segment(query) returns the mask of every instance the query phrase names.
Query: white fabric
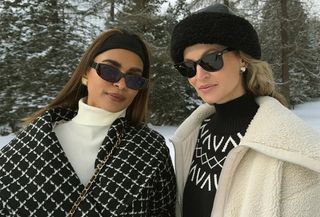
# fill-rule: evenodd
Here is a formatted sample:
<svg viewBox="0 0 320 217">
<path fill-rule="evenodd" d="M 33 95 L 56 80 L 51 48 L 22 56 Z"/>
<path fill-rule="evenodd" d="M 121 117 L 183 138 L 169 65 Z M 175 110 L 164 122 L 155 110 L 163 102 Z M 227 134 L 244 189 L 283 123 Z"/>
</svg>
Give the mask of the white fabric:
<svg viewBox="0 0 320 217">
<path fill-rule="evenodd" d="M 224 164 L 211 216 L 218 217 L 294 217 L 320 216 L 320 135 L 308 126 L 299 118 L 273 98 L 269 97 L 258 97 L 256 100 L 260 107 L 255 115 L 239 145 L 230 152 Z M 201 106 L 188 118 L 182 124 L 177 130 L 171 140 L 174 144 L 176 156 L 176 169 L 178 193 L 177 198 L 177 217 L 181 216 L 182 193 L 187 179 L 190 165 L 200 126 L 203 120 L 215 111 L 214 107 L 206 104 Z"/>
<path fill-rule="evenodd" d="M 83 98 L 79 102 L 79 107 L 77 115 L 70 121 L 59 124 L 53 130 L 56 134 L 59 141 L 64 151 L 80 180 L 82 184 L 87 184 L 94 172 L 94 164 L 100 147 L 111 125 L 117 118 L 125 116 L 125 110 L 115 113 L 109 112 L 105 110 L 85 104 Z"/>
</svg>

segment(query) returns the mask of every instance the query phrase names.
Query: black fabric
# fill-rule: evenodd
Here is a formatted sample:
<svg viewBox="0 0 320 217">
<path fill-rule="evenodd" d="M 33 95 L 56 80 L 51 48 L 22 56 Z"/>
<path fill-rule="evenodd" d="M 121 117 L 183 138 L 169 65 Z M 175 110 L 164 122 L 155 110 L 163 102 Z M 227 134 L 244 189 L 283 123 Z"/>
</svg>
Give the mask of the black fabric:
<svg viewBox="0 0 320 217">
<path fill-rule="evenodd" d="M 106 39 L 96 53 L 96 55 L 97 55 L 105 51 L 112 49 L 120 48 L 124 49 L 129 50 L 137 54 L 141 59 L 145 66 L 146 65 L 147 65 L 146 61 L 148 58 L 147 53 L 145 53 L 145 50 L 143 46 L 140 41 L 139 41 L 134 37 L 128 34 L 121 33 L 112 35 Z"/>
<path fill-rule="evenodd" d="M 221 4 L 215 4 L 192 14 L 181 21 L 175 26 L 172 33 L 170 50 L 172 59 L 174 63 L 179 63 L 183 61 L 183 54 L 186 47 L 196 44 L 219 44 L 236 50 L 240 50 L 257 59 L 260 59 L 261 55 L 261 49 L 257 33 L 251 24 L 245 19 L 232 13 L 227 7 Z"/>
<path fill-rule="evenodd" d="M 137 127 L 131 126 L 125 118 L 119 118 L 112 124 L 100 149 L 97 157 L 96 164 L 101 161 L 117 140 L 119 132 L 123 132 L 122 141 L 98 176 L 91 189 L 76 211 L 75 216 L 84 216 L 88 217 L 97 216 L 174 216 L 175 208 L 175 177 L 168 149 L 164 139 L 161 135 L 145 126 Z M 47 112 L 24 130 L 13 140 L 1 149 L 0 156 L 0 216 L 54 216 L 58 217 L 65 216 L 71 208 L 80 193 L 84 188 L 62 149 L 55 134 L 52 129 L 56 121 L 69 120 L 77 113 L 69 110 L 57 108 Z"/>
<path fill-rule="evenodd" d="M 188 177 L 184 190 L 183 201 L 183 217 L 210 217 L 221 171 L 225 160 L 229 152 L 240 143 L 241 138 L 243 137 L 250 122 L 256 113 L 258 106 L 255 102 L 252 96 L 246 94 L 225 104 L 215 104 L 216 112 L 204 121 L 201 126 Z"/>
</svg>

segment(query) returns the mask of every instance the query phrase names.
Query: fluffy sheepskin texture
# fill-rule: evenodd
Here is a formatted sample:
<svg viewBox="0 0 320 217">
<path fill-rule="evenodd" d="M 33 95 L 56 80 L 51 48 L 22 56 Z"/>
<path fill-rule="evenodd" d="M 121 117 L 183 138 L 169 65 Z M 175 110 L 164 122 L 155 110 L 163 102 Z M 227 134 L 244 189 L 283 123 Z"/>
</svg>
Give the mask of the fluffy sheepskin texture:
<svg viewBox="0 0 320 217">
<path fill-rule="evenodd" d="M 318 133 L 305 124 L 306 123 L 272 97 L 259 97 L 255 99 L 259 105 L 257 113 L 251 122 L 245 135 L 238 146 L 230 152 L 225 162 L 219 181 L 219 188 L 216 194 L 214 205 L 211 216 L 218 217 L 289 217 L 315 217 L 320 215 L 320 137 Z M 181 216 L 182 193 L 186 182 L 198 133 L 202 120 L 216 111 L 213 106 L 203 104 L 177 129 L 171 140 L 174 145 L 176 153 L 176 170 L 178 191 L 177 204 L 177 216 Z"/>
</svg>

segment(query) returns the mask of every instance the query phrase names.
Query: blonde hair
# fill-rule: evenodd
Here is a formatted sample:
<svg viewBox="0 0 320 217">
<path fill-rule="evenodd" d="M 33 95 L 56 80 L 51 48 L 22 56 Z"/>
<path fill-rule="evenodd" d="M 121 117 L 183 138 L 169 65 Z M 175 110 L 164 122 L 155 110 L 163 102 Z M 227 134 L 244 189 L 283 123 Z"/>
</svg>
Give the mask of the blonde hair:
<svg viewBox="0 0 320 217">
<path fill-rule="evenodd" d="M 255 59 L 241 51 L 239 51 L 240 58 L 241 58 L 245 61 L 247 65 L 246 64 L 247 69 L 244 75 L 245 81 L 245 85 L 246 91 L 250 93 L 255 96 L 270 96 L 276 99 L 285 106 L 289 106 L 284 96 L 276 90 L 275 82 L 273 77 L 273 73 L 270 64 L 264 61 Z"/>
<path fill-rule="evenodd" d="M 58 107 L 69 108 L 74 110 L 78 110 L 78 101 L 82 98 L 88 96 L 87 87 L 83 85 L 81 81 L 83 77 L 91 66 L 96 56 L 97 52 L 105 40 L 111 36 L 115 34 L 125 34 L 135 38 L 140 41 L 143 47 L 145 53 L 147 57 L 144 63 L 143 77 L 147 78 L 149 81 L 150 75 L 150 60 L 148 48 L 141 38 L 138 35 L 129 33 L 123 30 L 117 29 L 112 29 L 102 33 L 94 40 L 90 46 L 85 52 L 80 61 L 80 62 L 69 80 L 53 101 L 50 102 L 47 106 L 43 108 L 31 115 L 22 120 L 26 123 L 31 123 L 38 117 L 48 110 L 54 108 Z M 128 107 L 126 112 L 126 116 L 130 122 L 134 125 L 138 125 L 147 122 L 148 108 L 149 88 L 139 90 L 139 91 L 132 103 Z"/>
</svg>

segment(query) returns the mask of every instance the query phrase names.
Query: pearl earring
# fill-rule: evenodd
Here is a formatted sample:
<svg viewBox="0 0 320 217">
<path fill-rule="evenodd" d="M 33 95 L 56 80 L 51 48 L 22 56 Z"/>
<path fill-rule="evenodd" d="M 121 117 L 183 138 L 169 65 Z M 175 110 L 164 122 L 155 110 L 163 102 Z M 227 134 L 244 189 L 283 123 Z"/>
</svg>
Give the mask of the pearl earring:
<svg viewBox="0 0 320 217">
<path fill-rule="evenodd" d="M 243 73 L 246 71 L 246 67 L 242 66 L 240 69 L 240 72 Z"/>
</svg>

